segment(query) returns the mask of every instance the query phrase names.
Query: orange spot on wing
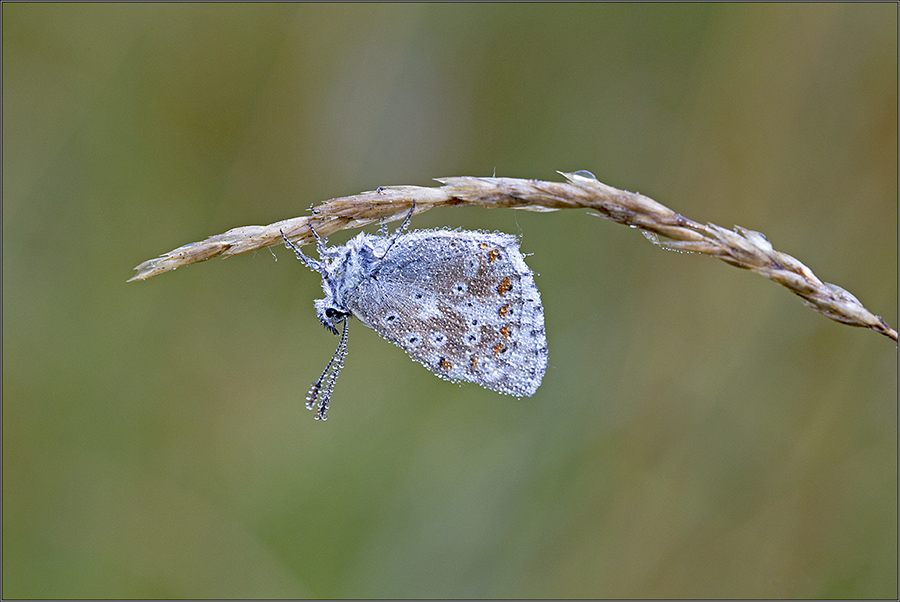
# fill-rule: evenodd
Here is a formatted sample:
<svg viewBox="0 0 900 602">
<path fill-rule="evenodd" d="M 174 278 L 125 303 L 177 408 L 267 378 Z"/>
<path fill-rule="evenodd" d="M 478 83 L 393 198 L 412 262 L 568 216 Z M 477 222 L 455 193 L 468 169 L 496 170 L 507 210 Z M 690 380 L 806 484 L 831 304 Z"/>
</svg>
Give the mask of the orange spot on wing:
<svg viewBox="0 0 900 602">
<path fill-rule="evenodd" d="M 497 292 L 502 296 L 504 296 L 506 292 L 510 291 L 512 288 L 511 283 L 509 277 L 505 277 L 503 281 L 499 284 L 497 288 Z"/>
</svg>

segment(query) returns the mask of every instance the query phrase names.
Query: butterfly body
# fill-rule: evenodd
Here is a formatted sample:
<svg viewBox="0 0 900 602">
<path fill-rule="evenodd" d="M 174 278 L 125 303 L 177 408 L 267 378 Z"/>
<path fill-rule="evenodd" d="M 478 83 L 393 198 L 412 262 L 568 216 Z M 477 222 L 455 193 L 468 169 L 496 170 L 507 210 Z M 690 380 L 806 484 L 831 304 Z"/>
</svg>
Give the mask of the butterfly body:
<svg viewBox="0 0 900 602">
<path fill-rule="evenodd" d="M 325 299 L 315 300 L 316 314 L 323 325 L 337 334 L 337 325 L 343 321 L 345 328 L 338 351 L 307 397 L 308 407 L 319 407 L 318 417 L 323 417 L 337 374 L 328 375 L 334 361 L 339 371 L 346 351 L 346 322 L 351 314 L 388 341 L 405 350 L 411 358 L 445 380 L 473 382 L 495 391 L 520 397 L 534 395 L 546 370 L 547 354 L 543 309 L 531 270 L 526 265 L 516 238 L 508 234 L 460 230 L 420 230 L 402 234 L 402 227 L 390 236 L 362 233 L 341 246 L 327 247 L 320 241 L 320 262 L 305 256 L 294 246 L 295 253 L 307 266 L 321 274 Z"/>
</svg>

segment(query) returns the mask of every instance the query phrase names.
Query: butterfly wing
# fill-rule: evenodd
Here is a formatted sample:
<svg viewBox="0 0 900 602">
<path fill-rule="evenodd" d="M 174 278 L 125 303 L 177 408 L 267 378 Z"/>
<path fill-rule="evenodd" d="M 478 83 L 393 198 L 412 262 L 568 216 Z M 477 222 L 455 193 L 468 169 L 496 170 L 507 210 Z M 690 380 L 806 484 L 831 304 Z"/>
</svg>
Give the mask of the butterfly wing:
<svg viewBox="0 0 900 602">
<path fill-rule="evenodd" d="M 423 230 L 399 236 L 387 254 L 357 287 L 348 304 L 355 315 L 384 338 L 402 348 L 414 359 L 439 376 L 448 380 L 474 382 L 492 390 L 517 396 L 531 396 L 540 385 L 547 364 L 547 349 L 542 305 L 532 272 L 525 263 L 515 237 L 506 234 L 465 231 Z"/>
</svg>

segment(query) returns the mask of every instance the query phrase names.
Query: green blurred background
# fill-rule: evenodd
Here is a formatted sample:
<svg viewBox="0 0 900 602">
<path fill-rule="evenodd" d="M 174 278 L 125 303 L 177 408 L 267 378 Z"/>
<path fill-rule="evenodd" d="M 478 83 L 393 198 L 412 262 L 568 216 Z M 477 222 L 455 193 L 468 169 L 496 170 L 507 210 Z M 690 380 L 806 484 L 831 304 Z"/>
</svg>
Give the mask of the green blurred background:
<svg viewBox="0 0 900 602">
<path fill-rule="evenodd" d="M 337 345 L 313 315 L 321 281 L 282 248 L 208 262 L 128 285 L 134 265 L 171 249 L 235 227 L 303 215 L 312 203 L 385 185 L 430 184 L 433 176 L 492 175 L 561 180 L 554 170 L 589 169 L 607 184 L 644 193 L 697 221 L 753 228 L 897 326 L 897 4 L 858 5 L 350 5 L 4 4 L 3 9 L 3 597 L 897 597 L 897 351 L 890 339 L 826 320 L 774 283 L 708 258 L 662 252 L 636 232 L 577 211 L 545 213 L 443 208 L 415 218 L 413 227 L 457 226 L 519 233 L 544 301 L 551 363 L 538 394 L 524 401 L 440 380 L 357 322 L 327 423 L 314 422 L 302 399 Z"/>
</svg>

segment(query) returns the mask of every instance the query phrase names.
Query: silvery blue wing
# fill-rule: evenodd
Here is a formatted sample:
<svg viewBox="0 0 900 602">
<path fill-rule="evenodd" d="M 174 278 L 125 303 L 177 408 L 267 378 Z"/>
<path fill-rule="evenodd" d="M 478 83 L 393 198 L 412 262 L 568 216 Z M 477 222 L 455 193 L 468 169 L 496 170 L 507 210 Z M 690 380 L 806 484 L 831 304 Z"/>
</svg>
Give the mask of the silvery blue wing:
<svg viewBox="0 0 900 602">
<path fill-rule="evenodd" d="M 307 266 L 322 274 L 325 298 L 315 301 L 317 314 L 323 325 L 337 334 L 337 323 L 345 322 L 341 342 L 333 358 L 307 397 L 307 408 L 318 408 L 317 419 L 325 419 L 329 398 L 346 352 L 346 319 L 353 315 L 385 339 L 398 346 L 438 376 L 447 380 L 474 382 L 492 390 L 520 397 L 533 395 L 541 383 L 547 365 L 547 349 L 542 305 L 539 292 L 514 236 L 508 234 L 458 230 L 424 230 L 403 234 L 407 221 L 391 236 L 360 234 L 343 246 L 327 247 L 319 241 L 320 262 L 307 257 L 293 244 L 287 243 Z"/>
</svg>

